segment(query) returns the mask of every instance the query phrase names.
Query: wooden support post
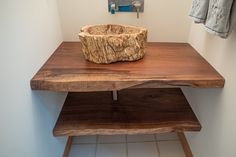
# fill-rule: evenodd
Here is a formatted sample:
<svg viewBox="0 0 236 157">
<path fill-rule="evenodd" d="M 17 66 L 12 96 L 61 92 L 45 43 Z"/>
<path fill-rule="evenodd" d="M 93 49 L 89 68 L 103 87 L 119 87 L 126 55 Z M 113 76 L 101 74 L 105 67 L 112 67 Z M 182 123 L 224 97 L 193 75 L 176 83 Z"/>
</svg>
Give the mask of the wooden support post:
<svg viewBox="0 0 236 157">
<path fill-rule="evenodd" d="M 177 134 L 180 140 L 182 146 L 185 153 L 185 156 L 188 157 L 193 157 L 193 155 L 190 147 L 184 134 L 184 132 L 177 132 Z"/>
<path fill-rule="evenodd" d="M 73 142 L 73 136 L 69 136 L 65 147 L 63 157 L 68 157 L 70 152 L 71 147 Z"/>
</svg>

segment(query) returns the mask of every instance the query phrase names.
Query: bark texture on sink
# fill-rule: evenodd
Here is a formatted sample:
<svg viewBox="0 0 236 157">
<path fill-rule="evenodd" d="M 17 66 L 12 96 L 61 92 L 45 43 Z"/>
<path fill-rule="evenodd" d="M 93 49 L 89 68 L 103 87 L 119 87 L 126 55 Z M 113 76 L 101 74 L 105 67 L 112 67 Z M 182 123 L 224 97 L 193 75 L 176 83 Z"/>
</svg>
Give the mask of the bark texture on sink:
<svg viewBox="0 0 236 157">
<path fill-rule="evenodd" d="M 117 25 L 109 24 L 107 25 L 100 25 L 86 26 L 82 28 L 79 35 L 82 45 L 82 50 L 86 59 L 92 62 L 97 63 L 106 63 L 106 64 L 119 61 L 133 61 L 138 60 L 144 57 L 145 53 L 145 45 L 147 41 L 147 29 L 139 27 L 123 25 Z"/>
</svg>

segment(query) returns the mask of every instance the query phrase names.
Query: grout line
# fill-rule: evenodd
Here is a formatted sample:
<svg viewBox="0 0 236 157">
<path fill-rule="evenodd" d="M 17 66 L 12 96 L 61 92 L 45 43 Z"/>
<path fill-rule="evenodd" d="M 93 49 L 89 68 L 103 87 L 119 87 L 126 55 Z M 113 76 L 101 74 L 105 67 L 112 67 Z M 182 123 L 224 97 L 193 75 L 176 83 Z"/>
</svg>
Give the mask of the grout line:
<svg viewBox="0 0 236 157">
<path fill-rule="evenodd" d="M 128 143 L 142 143 L 155 142 L 155 140 L 150 141 L 152 140 L 148 141 L 150 140 L 146 141 L 131 141 L 129 142 L 128 140 Z"/>
<path fill-rule="evenodd" d="M 73 145 L 90 145 L 95 144 L 97 143 L 73 143 Z"/>
<path fill-rule="evenodd" d="M 124 142 L 107 142 L 101 143 L 103 142 L 97 144 L 123 144 L 127 142 L 128 143 L 146 143 L 155 142 L 155 140 L 153 141 L 140 141 L 128 142 L 128 140 Z"/>
<path fill-rule="evenodd" d="M 179 139 L 175 139 L 163 140 L 157 140 L 156 136 L 154 136 L 155 138 L 155 140 L 141 141 L 134 141 L 128 142 L 128 139 L 126 135 L 126 141 L 124 142 L 98 142 L 97 137 L 96 138 L 96 142 L 94 142 L 88 143 L 90 142 L 86 143 L 78 143 L 80 142 L 76 143 L 73 143 L 73 145 L 84 145 L 99 144 L 123 144 L 127 142 L 128 143 L 143 143 L 154 142 L 158 141 L 156 142 L 160 142 L 175 141 L 179 141 Z"/>
<path fill-rule="evenodd" d="M 96 139 L 95 152 L 94 157 L 98 156 L 97 155 L 97 151 L 98 143 L 98 135 L 96 135 Z"/>
<path fill-rule="evenodd" d="M 162 140 L 158 140 L 155 135 L 154 133 L 154 140 L 140 141 L 132 141 L 128 142 L 128 136 L 129 135 L 125 135 L 127 139 L 127 141 L 125 141 L 129 143 L 133 143 L 148 142 L 152 142 L 159 141 L 157 142 L 168 141 L 179 141 L 179 139 L 172 139 Z M 115 143 L 120 144 L 124 143 L 126 142 L 100 142 L 97 141 L 93 142 L 86 142 L 82 143 L 78 142 L 74 143 L 73 141 L 73 145 L 77 145 L 90 144 L 97 144 L 95 143 L 102 144 L 117 144 Z M 96 137 L 97 139 L 97 134 Z"/>
<path fill-rule="evenodd" d="M 94 143 L 73 143 L 73 145 L 84 145 L 99 144 L 125 144 L 126 142 L 96 142 Z M 160 142 L 175 141 L 180 141 L 178 139 L 175 139 L 171 140 L 160 140 L 146 141 L 138 141 L 128 142 L 128 139 L 127 142 L 128 143 L 143 143 L 156 142 Z"/>
<path fill-rule="evenodd" d="M 126 157 L 128 157 L 128 140 L 127 135 L 125 135 L 126 143 Z"/>
<path fill-rule="evenodd" d="M 161 157 L 160 149 L 158 145 L 158 141 L 157 140 L 156 135 L 154 135 L 155 139 L 156 147 L 158 155 L 158 157 Z"/>
<path fill-rule="evenodd" d="M 132 144 L 133 143 L 135 144 L 136 143 L 152 143 L 156 141 L 138 141 L 137 142 L 127 142 Z"/>
<path fill-rule="evenodd" d="M 157 142 L 161 142 L 174 141 L 181 141 L 178 139 L 171 139 L 169 140 L 156 140 Z"/>
<path fill-rule="evenodd" d="M 105 144 L 103 145 L 110 144 L 125 144 L 127 142 L 109 142 L 105 143 L 97 143 L 100 144 Z"/>
</svg>

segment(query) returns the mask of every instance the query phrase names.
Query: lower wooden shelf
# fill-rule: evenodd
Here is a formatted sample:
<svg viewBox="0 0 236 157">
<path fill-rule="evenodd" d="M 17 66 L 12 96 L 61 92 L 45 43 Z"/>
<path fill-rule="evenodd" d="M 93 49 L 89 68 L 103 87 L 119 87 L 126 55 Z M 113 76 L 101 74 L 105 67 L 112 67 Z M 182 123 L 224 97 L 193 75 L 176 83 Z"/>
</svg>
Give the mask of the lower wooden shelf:
<svg viewBox="0 0 236 157">
<path fill-rule="evenodd" d="M 181 89 L 175 88 L 166 88 L 164 89 L 128 89 L 119 91 L 118 96 L 118 101 L 113 101 L 112 96 L 112 92 L 100 92 L 78 93 L 69 93 L 53 131 L 54 136 L 71 136 L 94 135 L 103 135 L 126 134 L 148 134 L 168 132 L 201 131 L 201 126 L 199 122 L 182 92 Z"/>
</svg>

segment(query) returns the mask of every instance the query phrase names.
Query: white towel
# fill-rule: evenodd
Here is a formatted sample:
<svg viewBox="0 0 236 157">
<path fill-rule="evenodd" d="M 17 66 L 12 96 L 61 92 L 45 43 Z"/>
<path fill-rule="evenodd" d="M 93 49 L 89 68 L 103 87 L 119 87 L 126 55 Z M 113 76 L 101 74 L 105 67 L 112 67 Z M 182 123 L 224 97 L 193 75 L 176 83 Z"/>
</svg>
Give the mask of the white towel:
<svg viewBox="0 0 236 157">
<path fill-rule="evenodd" d="M 211 33 L 219 36 L 223 38 L 227 38 L 229 34 L 230 34 L 236 19 L 236 4 L 235 0 L 193 0 L 191 11 L 190 10 L 190 15 L 196 23 L 201 23 L 205 24 L 205 27 L 207 31 Z"/>
</svg>

